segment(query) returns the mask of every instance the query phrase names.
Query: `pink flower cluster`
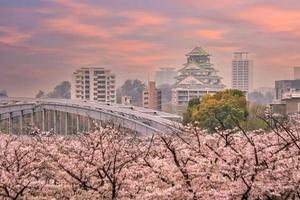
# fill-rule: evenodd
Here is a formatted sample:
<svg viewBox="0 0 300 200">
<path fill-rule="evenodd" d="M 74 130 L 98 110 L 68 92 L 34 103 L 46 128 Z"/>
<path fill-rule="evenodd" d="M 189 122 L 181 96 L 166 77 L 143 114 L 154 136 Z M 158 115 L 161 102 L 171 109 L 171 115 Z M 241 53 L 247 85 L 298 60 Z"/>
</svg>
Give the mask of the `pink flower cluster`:
<svg viewBox="0 0 300 200">
<path fill-rule="evenodd" d="M 160 199 L 300 199 L 300 132 L 298 127 L 289 128 L 285 127 L 274 128 L 271 132 L 256 131 L 247 133 L 241 129 L 240 131 L 220 131 L 211 135 L 195 127 L 187 127 L 184 131 L 167 135 L 154 135 L 149 137 L 139 136 L 132 133 L 125 133 L 109 128 L 101 128 L 93 133 L 67 137 L 57 135 L 35 136 L 16 136 L 0 135 L 0 199 Z"/>
</svg>

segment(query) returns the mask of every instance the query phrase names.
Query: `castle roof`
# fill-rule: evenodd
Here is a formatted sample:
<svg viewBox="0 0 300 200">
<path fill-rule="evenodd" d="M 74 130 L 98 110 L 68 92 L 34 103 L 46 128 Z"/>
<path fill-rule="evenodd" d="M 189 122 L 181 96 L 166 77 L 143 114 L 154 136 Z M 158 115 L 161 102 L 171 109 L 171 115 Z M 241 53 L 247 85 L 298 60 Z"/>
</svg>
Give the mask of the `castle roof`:
<svg viewBox="0 0 300 200">
<path fill-rule="evenodd" d="M 205 51 L 202 47 L 198 46 L 196 46 L 192 51 L 185 55 L 188 56 L 210 56 L 210 54 Z"/>
</svg>

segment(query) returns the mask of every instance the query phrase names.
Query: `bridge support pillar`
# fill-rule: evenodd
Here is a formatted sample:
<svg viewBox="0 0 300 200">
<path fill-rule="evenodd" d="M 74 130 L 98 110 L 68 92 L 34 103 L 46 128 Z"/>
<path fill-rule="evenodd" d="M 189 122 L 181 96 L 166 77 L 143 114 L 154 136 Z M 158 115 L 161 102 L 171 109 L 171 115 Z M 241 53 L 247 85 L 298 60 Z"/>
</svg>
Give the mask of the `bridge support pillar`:
<svg viewBox="0 0 300 200">
<path fill-rule="evenodd" d="M 2 130 L 2 124 L 1 113 L 0 115 L 0 134 Z"/>
<path fill-rule="evenodd" d="M 79 121 L 80 123 L 79 115 L 76 115 L 76 133 L 78 134 L 80 132 L 79 127 L 80 127 L 79 124 L 80 126 Z"/>
<path fill-rule="evenodd" d="M 8 124 L 8 130 L 9 134 L 12 134 L 13 132 L 13 120 L 12 113 L 9 113 Z"/>
<path fill-rule="evenodd" d="M 44 108 L 42 111 L 42 131 L 45 132 L 46 130 L 45 124 L 46 118 L 46 111 Z"/>
<path fill-rule="evenodd" d="M 53 115 L 53 132 L 56 133 L 57 131 L 57 111 L 56 110 L 52 111 L 54 112 Z"/>
<path fill-rule="evenodd" d="M 34 111 L 32 108 L 32 111 L 30 115 L 30 123 L 32 124 L 30 124 L 33 128 L 34 126 Z"/>
<path fill-rule="evenodd" d="M 65 133 L 67 136 L 68 132 L 68 114 L 66 111 L 65 116 Z"/>
<path fill-rule="evenodd" d="M 21 111 L 21 113 L 19 117 L 19 121 L 20 119 L 19 124 L 19 132 L 20 130 L 19 134 L 22 134 L 23 132 L 23 111 Z"/>
<path fill-rule="evenodd" d="M 87 132 L 90 132 L 91 128 L 91 121 L 89 116 L 87 119 Z"/>
</svg>

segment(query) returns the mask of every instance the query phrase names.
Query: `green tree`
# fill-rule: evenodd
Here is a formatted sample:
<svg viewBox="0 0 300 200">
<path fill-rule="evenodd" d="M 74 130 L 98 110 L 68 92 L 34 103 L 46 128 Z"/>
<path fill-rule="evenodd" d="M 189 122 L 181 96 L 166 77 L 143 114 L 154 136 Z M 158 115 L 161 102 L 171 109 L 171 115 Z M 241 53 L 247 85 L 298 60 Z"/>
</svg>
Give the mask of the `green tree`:
<svg viewBox="0 0 300 200">
<path fill-rule="evenodd" d="M 194 112 L 196 111 L 199 104 L 200 104 L 200 100 L 199 98 L 197 99 L 191 99 L 188 103 L 188 107 L 186 111 L 186 112 L 183 113 L 183 123 L 186 124 L 187 124 L 193 121 L 193 117 L 192 117 Z"/>
<path fill-rule="evenodd" d="M 202 97 L 200 103 L 196 105 L 192 103 L 192 104 L 188 106 L 187 111 L 184 115 L 184 123 L 196 122 L 202 128 L 208 129 L 210 131 L 215 131 L 216 128 L 223 129 L 231 129 L 235 127 L 237 122 L 238 123 L 245 121 L 247 118 L 248 113 L 247 108 L 247 102 L 245 96 L 242 91 L 236 90 L 227 90 L 221 91 L 213 95 L 208 94 Z"/>
</svg>

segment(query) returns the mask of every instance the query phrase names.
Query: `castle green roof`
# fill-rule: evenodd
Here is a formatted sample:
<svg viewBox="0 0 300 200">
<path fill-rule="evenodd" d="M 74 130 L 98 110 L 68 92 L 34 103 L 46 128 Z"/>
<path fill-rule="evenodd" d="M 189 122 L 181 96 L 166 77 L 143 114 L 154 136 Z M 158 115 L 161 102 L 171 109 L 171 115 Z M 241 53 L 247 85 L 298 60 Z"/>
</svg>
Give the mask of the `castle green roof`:
<svg viewBox="0 0 300 200">
<path fill-rule="evenodd" d="M 194 55 L 198 56 L 201 55 L 206 56 L 210 56 L 210 54 L 205 51 L 202 47 L 196 46 L 192 51 L 185 55 L 188 56 L 196 56 Z"/>
</svg>

